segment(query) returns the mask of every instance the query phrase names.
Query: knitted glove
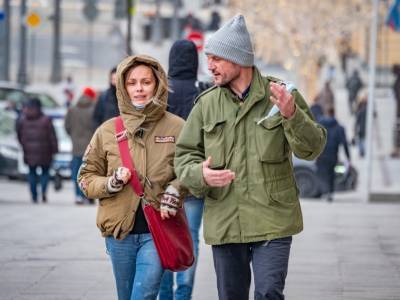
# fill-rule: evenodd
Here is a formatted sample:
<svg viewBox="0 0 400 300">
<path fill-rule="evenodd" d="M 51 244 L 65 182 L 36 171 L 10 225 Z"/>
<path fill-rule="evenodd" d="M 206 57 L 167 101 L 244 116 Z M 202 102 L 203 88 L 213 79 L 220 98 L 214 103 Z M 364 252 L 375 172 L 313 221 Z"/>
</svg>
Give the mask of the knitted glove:
<svg viewBox="0 0 400 300">
<path fill-rule="evenodd" d="M 178 208 L 180 208 L 182 203 L 181 202 L 179 198 L 179 193 L 177 189 L 171 185 L 169 185 L 165 191 L 161 199 L 161 203 L 160 208 L 161 210 L 165 210 L 169 212 L 177 212 Z"/>
<path fill-rule="evenodd" d="M 118 167 L 115 171 L 114 169 L 113 175 L 109 177 L 108 181 L 107 182 L 107 188 L 108 192 L 112 193 L 119 192 L 123 187 L 129 180 L 131 176 L 131 173 L 129 169 L 124 167 Z"/>
</svg>

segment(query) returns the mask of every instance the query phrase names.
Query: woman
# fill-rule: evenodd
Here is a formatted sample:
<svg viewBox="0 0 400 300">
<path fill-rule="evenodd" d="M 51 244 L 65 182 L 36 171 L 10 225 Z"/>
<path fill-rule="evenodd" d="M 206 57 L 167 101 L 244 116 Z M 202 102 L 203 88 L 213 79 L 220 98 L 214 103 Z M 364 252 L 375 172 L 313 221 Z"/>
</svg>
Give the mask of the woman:
<svg viewBox="0 0 400 300">
<path fill-rule="evenodd" d="M 117 142 L 115 136 L 115 117 L 103 123 L 96 131 L 86 151 L 78 180 L 82 190 L 88 198 L 96 198 L 100 199 L 96 223 L 106 240 L 106 247 L 112 263 L 119 299 L 156 299 L 163 271 L 160 261 L 145 219 L 139 198 L 128 183 L 131 175 L 130 171 L 122 166 Z M 132 159 L 145 192 L 145 196 L 151 205 L 160 209 L 161 218 L 173 217 L 184 196 L 183 189 L 176 178 L 173 167 L 175 143 L 183 125 L 183 119 L 166 112 L 167 98 L 167 80 L 165 72 L 156 60 L 147 56 L 142 55 L 125 58 L 117 68 L 117 98 L 120 111 L 125 127 Z"/>
<path fill-rule="evenodd" d="M 58 151 L 57 137 L 51 119 L 47 116 L 44 115 L 41 109 L 41 103 L 39 99 L 34 98 L 28 100 L 27 104 L 25 105 L 21 116 L 17 121 L 17 136 L 23 150 L 24 157 L 24 161 L 29 167 L 28 181 L 29 181 L 32 200 L 33 204 L 38 202 L 37 182 L 38 172 L 38 168 L 42 169 L 40 173 L 41 194 L 43 203 L 47 203 L 47 189 L 49 178 L 49 170 L 53 157 Z"/>
</svg>

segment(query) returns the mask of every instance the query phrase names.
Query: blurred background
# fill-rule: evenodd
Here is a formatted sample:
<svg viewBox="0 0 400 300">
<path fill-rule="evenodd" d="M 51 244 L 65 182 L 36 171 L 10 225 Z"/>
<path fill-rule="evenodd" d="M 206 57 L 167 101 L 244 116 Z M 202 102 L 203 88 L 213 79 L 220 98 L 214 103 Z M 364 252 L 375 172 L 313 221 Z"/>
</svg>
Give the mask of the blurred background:
<svg viewBox="0 0 400 300">
<path fill-rule="evenodd" d="M 244 15 L 254 43 L 257 66 L 263 74 L 275 76 L 296 86 L 311 107 L 324 110 L 332 105 L 335 109 L 335 118 L 345 128 L 350 157 L 340 148 L 338 164 L 335 169 L 335 193 L 333 206 L 326 203 L 315 163 L 293 159 L 308 231 L 300 239 L 288 293 L 295 299 L 398 299 L 399 290 L 400 246 L 395 229 L 399 226 L 400 180 L 400 0 L 264 0 L 0 0 L 0 190 L 0 224 L 4 225 L 0 231 L 0 299 L 113 299 L 111 270 L 95 227 L 95 208 L 89 205 L 77 210 L 74 204 L 74 190 L 71 177 L 72 142 L 64 127 L 64 120 L 69 108 L 75 105 L 88 87 L 94 90 L 95 102 L 109 87 L 109 72 L 127 55 L 146 54 L 157 58 L 167 71 L 169 49 L 176 39 L 191 39 L 197 46 L 200 60 L 198 79 L 204 82 L 211 82 L 203 49 L 206 38 L 238 12 Z M 59 146 L 50 171 L 52 182 L 49 205 L 32 207 L 26 182 L 28 170 L 15 131 L 15 124 L 28 98 L 40 98 L 44 113 L 52 118 Z M 194 295 L 194 299 L 216 299 L 211 254 L 202 242 L 202 254 Z M 306 279 L 315 280 L 314 292 L 308 292 Z M 328 253 L 329 261 L 318 261 L 321 249 Z M 364 253 L 365 248 L 375 249 L 372 240 L 378 241 L 376 252 Z M 367 271 L 371 262 L 376 263 L 371 276 Z M 390 283 L 382 288 L 380 278 Z M 74 287 L 74 298 L 70 298 L 70 287 Z M 349 267 L 350 257 L 358 262 Z M 70 284 L 58 291 L 65 281 Z M 353 297 L 343 296 L 348 290 Z M 46 228 L 57 228 L 54 232 Z"/>
<path fill-rule="evenodd" d="M 358 155 L 357 147 L 352 147 L 352 167 L 364 176 L 353 178 L 339 189 L 376 191 L 376 195 L 389 190 L 397 193 L 400 189 L 392 175 L 399 171 L 398 160 L 391 161 L 400 154 L 400 138 L 393 87 L 396 79 L 393 69 L 400 61 L 400 35 L 394 23 L 389 27 L 390 10 L 395 1 L 384 0 L 376 1 L 353 0 L 323 1 L 311 0 L 289 1 L 244 1 L 124 0 L 109 1 L 105 0 L 1 0 L 0 5 L 0 98 L 3 106 L 19 111 L 27 97 L 40 95 L 50 115 L 62 119 L 67 106 L 76 102 L 84 86 L 90 86 L 100 93 L 108 87 L 108 71 L 127 55 L 144 53 L 156 57 L 168 69 L 168 55 L 171 44 L 178 38 L 185 38 L 194 41 L 198 47 L 200 62 L 198 77 L 200 81 L 212 81 L 207 69 L 203 46 L 208 35 L 217 29 L 225 21 L 236 13 L 244 14 L 253 39 L 256 56 L 256 64 L 264 75 L 272 75 L 295 84 L 311 105 L 326 98 L 326 92 L 333 97 L 338 121 L 346 127 L 348 143 L 357 146 L 357 104 L 362 97 L 371 98 L 374 103 L 374 112 L 364 127 L 371 130 L 365 145 L 367 155 Z M 298 176 L 302 190 L 314 187 L 316 179 Z M 68 145 L 68 135 L 64 135 L 60 124 L 60 135 L 64 141 L 62 158 L 67 159 Z M 355 70 L 358 74 L 358 82 L 350 81 Z M 315 189 L 302 195 L 310 196 L 319 194 Z M 6 175 L 8 171 L 3 171 L 0 163 L 0 172 Z M 338 170 L 347 171 L 339 166 Z M 17 169 L 23 169 L 20 163 Z"/>
</svg>

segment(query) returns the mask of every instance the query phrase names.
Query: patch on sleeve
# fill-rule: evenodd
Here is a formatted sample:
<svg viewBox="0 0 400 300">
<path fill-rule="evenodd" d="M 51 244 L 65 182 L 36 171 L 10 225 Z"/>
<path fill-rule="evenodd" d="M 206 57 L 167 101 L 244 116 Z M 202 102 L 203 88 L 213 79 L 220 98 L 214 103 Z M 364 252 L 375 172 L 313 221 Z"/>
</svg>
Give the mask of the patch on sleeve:
<svg viewBox="0 0 400 300">
<path fill-rule="evenodd" d="M 155 143 L 175 143 L 175 136 L 155 136 Z"/>
</svg>

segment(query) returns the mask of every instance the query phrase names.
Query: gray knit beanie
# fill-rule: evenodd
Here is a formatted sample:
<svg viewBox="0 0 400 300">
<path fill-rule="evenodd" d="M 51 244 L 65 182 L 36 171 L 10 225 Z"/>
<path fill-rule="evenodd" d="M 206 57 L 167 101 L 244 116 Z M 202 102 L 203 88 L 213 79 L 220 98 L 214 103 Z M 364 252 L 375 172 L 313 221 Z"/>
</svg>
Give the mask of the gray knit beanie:
<svg viewBox="0 0 400 300">
<path fill-rule="evenodd" d="M 246 27 L 245 18 L 241 15 L 237 15 L 225 24 L 208 38 L 205 45 L 205 53 L 208 54 L 217 56 L 242 66 L 254 66 L 254 55 L 250 35 Z"/>
</svg>

